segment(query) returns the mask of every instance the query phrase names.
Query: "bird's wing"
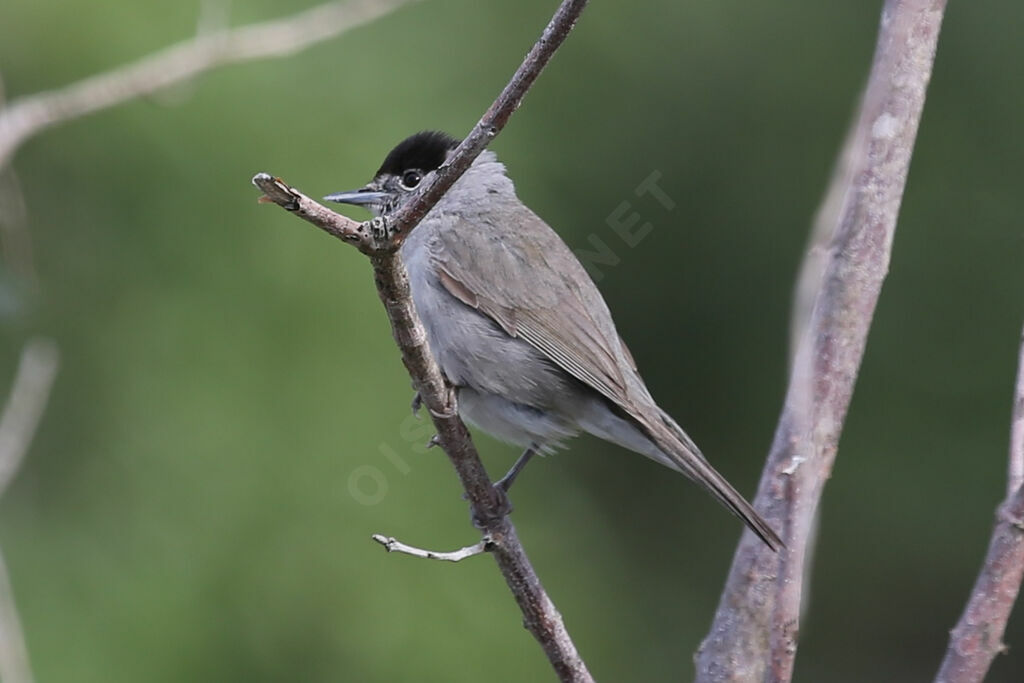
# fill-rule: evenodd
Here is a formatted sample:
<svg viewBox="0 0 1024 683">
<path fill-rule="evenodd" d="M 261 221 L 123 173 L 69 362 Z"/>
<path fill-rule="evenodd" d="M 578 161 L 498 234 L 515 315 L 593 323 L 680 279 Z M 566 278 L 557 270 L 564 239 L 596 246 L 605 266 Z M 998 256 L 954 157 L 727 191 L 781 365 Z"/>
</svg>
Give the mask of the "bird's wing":
<svg viewBox="0 0 1024 683">
<path fill-rule="evenodd" d="M 454 222 L 443 221 L 431 246 L 432 258 L 443 286 L 458 299 L 494 319 L 508 335 L 525 340 L 565 371 L 624 408 L 630 405 L 631 383 L 624 378 L 623 371 L 630 372 L 631 359 L 621 343 L 603 298 L 579 261 L 559 236 L 536 215 L 524 208 L 518 208 L 515 225 L 488 224 L 482 216 L 472 230 L 459 229 L 456 233 Z"/>
<path fill-rule="evenodd" d="M 778 536 L 750 505 L 708 462 L 682 429 L 654 403 L 635 370 L 635 363 L 617 333 L 603 298 L 579 261 L 560 238 L 542 220 L 524 208 L 517 208 L 515 225 L 497 225 L 483 216 L 477 217 L 469 231 L 452 217 L 441 219 L 430 248 L 441 283 L 452 295 L 494 319 L 508 335 L 524 339 L 557 365 L 622 408 L 662 452 L 670 464 L 698 483 L 741 519 L 774 550 L 784 545 Z"/>
</svg>

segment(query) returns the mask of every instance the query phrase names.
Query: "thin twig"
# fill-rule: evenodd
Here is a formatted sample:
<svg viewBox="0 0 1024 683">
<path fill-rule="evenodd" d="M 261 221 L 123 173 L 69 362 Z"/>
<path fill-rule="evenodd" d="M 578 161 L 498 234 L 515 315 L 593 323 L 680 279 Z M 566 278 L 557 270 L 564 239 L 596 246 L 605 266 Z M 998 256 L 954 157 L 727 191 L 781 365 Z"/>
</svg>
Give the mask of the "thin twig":
<svg viewBox="0 0 1024 683">
<path fill-rule="evenodd" d="M 935 51 L 946 0 L 887 0 L 884 7 L 875 58 L 856 124 L 861 147 L 850 154 L 851 172 L 835 174 L 837 181 L 851 184 L 837 196 L 845 197 L 807 329 L 803 332 L 795 357 L 785 403 L 754 504 L 770 525 L 781 532 L 787 548 L 775 554 L 747 532 L 739 545 L 711 629 L 696 656 L 698 682 L 747 680 L 790 681 L 796 652 L 804 565 L 818 502 L 832 466 L 881 287 L 887 272 L 894 231 Z"/>
<path fill-rule="evenodd" d="M 373 534 L 372 539 L 383 546 L 387 552 L 397 552 L 425 559 L 454 562 L 458 562 L 466 558 L 482 554 L 489 550 L 489 540 L 485 538 L 476 544 L 464 547 L 454 551 L 434 551 L 420 548 L 403 543 L 392 537 L 388 537 L 378 534 Z"/>
<path fill-rule="evenodd" d="M 1006 650 L 1002 638 L 1024 576 L 1024 488 L 1018 482 L 998 509 L 996 522 L 985 559 L 963 614 L 951 633 L 948 647 L 936 678 L 936 683 L 980 683 L 985 677 L 995 656 Z M 1024 460 L 1024 330 L 1022 332 L 1011 424 L 1010 467 L 1012 481 Z"/>
<path fill-rule="evenodd" d="M 458 416 L 455 399 L 427 345 L 426 333 L 412 303 L 407 273 L 397 252 L 399 245 L 503 127 L 548 61 L 566 38 L 586 4 L 586 0 L 563 0 L 547 27 L 497 99 L 439 172 L 400 213 L 360 224 L 332 212 L 268 174 L 258 174 L 252 180 L 264 193 L 264 197 L 370 255 L 375 281 L 407 369 L 433 421 L 440 444 L 456 469 L 484 538 L 524 616 L 524 624 L 541 645 L 561 681 L 593 681 L 558 612 L 540 582 L 482 464 L 465 425 Z"/>
<path fill-rule="evenodd" d="M 373 253 L 375 242 L 370 233 L 373 221 L 361 223 L 339 214 L 310 198 L 298 190 L 289 186 L 281 179 L 266 173 L 258 173 L 251 180 L 263 193 L 259 201 L 263 203 L 275 203 L 338 239 L 351 243 L 365 253 Z"/>
<path fill-rule="evenodd" d="M 58 367 L 58 352 L 52 340 L 39 338 L 29 341 L 24 347 L 10 394 L 0 422 L 0 497 L 4 493 L 17 471 L 32 441 L 48 400 Z M 29 683 L 33 680 L 26 646 L 5 562 L 0 553 L 0 679 L 5 683 Z"/>
<path fill-rule="evenodd" d="M 202 34 L 145 57 L 133 63 L 85 79 L 57 90 L 14 99 L 6 109 L 0 110 L 0 168 L 4 167 L 21 144 L 45 128 L 178 84 L 212 68 L 232 63 L 262 58 L 289 55 L 385 15 L 413 0 L 354 0 L 350 2 L 332 2 L 280 19 Z"/>
</svg>

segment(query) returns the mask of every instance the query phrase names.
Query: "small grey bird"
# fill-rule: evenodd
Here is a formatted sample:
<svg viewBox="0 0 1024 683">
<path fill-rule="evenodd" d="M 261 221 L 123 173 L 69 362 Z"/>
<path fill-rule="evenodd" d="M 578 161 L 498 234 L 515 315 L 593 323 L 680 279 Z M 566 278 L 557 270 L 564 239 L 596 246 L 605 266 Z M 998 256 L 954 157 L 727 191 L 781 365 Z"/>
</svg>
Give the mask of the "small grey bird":
<svg viewBox="0 0 1024 683">
<path fill-rule="evenodd" d="M 476 427 L 527 450 L 499 485 L 506 489 L 534 452 L 550 452 L 581 430 L 639 453 L 690 477 L 748 525 L 774 551 L 783 542 L 751 506 L 708 462 L 694 443 L 650 395 L 598 289 L 578 259 L 552 228 L 521 202 L 495 153 L 485 150 L 407 238 L 400 252 L 409 274 L 414 304 L 426 328 L 429 345 L 446 377 L 456 389 L 460 415 Z M 420 132 L 401 142 L 388 154 L 371 182 L 360 190 L 329 195 L 326 200 L 362 206 L 379 216 L 394 211 L 410 198 L 418 186 L 444 163 L 459 141 L 441 132 Z"/>
</svg>

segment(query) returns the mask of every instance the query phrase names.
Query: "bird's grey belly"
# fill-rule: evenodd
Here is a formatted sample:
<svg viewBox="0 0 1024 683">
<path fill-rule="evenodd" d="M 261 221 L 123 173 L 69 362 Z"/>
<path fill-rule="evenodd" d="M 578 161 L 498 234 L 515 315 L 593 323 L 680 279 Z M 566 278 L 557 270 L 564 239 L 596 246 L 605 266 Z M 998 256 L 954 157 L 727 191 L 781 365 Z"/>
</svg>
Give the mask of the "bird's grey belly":
<svg viewBox="0 0 1024 683">
<path fill-rule="evenodd" d="M 581 393 L 579 383 L 545 358 L 527 342 L 510 336 L 492 319 L 460 301 L 445 290 L 420 250 L 402 249 L 409 276 L 414 302 L 425 327 L 430 347 L 442 370 L 453 385 L 457 387 L 460 414 L 471 423 L 500 439 L 520 445 L 554 445 L 580 431 L 567 409 L 572 397 Z"/>
</svg>

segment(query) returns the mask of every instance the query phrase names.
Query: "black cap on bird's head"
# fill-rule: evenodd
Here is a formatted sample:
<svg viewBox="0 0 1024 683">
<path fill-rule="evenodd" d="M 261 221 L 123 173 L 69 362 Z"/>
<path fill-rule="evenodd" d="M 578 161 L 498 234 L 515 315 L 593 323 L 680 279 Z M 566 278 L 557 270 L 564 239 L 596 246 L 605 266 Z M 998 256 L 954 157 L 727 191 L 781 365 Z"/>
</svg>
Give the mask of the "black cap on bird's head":
<svg viewBox="0 0 1024 683">
<path fill-rule="evenodd" d="M 359 190 L 335 193 L 323 198 L 329 201 L 364 206 L 379 215 L 392 209 L 404 193 L 413 192 L 427 174 L 437 170 L 445 161 L 449 153 L 458 146 L 459 140 L 445 133 L 437 131 L 423 131 L 410 136 L 401 142 L 388 153 L 373 179 L 367 186 Z"/>
<path fill-rule="evenodd" d="M 458 146 L 459 140 L 441 131 L 423 131 L 408 137 L 390 151 L 377 171 L 375 177 L 383 175 L 399 175 L 408 170 L 418 170 L 425 173 L 436 170 L 443 164 L 449 152 Z"/>
</svg>

